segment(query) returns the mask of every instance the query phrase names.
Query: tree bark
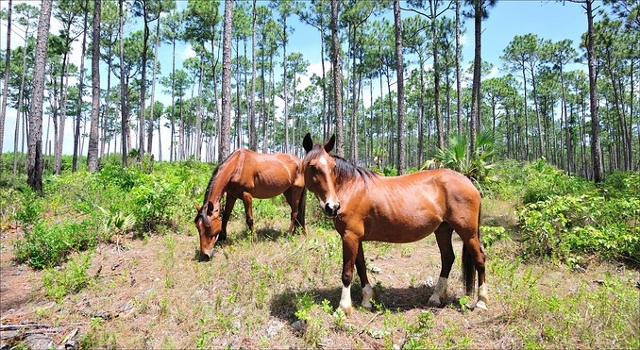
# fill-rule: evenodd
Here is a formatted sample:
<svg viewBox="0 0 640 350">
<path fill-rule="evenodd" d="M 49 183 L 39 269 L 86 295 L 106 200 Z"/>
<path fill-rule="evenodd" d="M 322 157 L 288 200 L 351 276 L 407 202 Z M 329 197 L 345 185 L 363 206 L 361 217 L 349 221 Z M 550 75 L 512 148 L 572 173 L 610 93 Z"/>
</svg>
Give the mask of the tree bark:
<svg viewBox="0 0 640 350">
<path fill-rule="evenodd" d="M 231 91 L 231 60 L 232 26 L 233 0 L 225 0 L 223 39 L 223 61 L 222 68 L 223 72 L 222 79 L 222 104 L 221 127 L 221 132 L 219 144 L 219 162 L 221 162 L 229 156 L 230 152 L 230 137 Z"/>
<path fill-rule="evenodd" d="M 125 98 L 126 94 L 125 90 L 126 90 L 125 84 L 123 84 L 125 75 L 124 60 L 124 45 L 123 41 L 124 31 L 123 27 L 124 15 L 123 4 L 124 0 L 119 0 L 119 28 L 120 70 L 121 68 L 120 77 L 120 90 L 121 94 L 120 98 L 121 118 L 121 139 L 122 165 L 123 167 L 127 166 L 127 153 L 128 151 L 127 147 L 128 143 L 127 141 L 128 131 L 128 115 L 127 115 Z"/>
<path fill-rule="evenodd" d="M 593 165 L 593 179 L 595 183 L 600 183 L 603 179 L 603 172 L 602 155 L 600 139 L 600 122 L 598 112 L 597 81 L 597 72 L 596 61 L 594 53 L 594 29 L 593 18 L 594 18 L 592 6 L 594 0 L 586 0 L 586 11 L 588 23 L 587 40 L 587 51 L 589 82 L 590 108 L 591 120 L 591 153 Z"/>
<path fill-rule="evenodd" d="M 398 122 L 397 147 L 397 167 L 398 175 L 404 174 L 406 165 L 405 164 L 404 146 L 405 148 L 404 131 L 405 105 L 404 102 L 404 72 L 402 50 L 402 26 L 399 0 L 394 0 L 395 43 L 395 50 L 397 66 L 397 115 Z"/>
<path fill-rule="evenodd" d="M 249 148 L 252 150 L 257 151 L 256 119 L 256 104 L 255 102 L 256 86 L 257 61 L 256 56 L 256 40 L 257 18 L 257 0 L 253 0 L 252 27 L 252 73 L 251 88 L 249 104 L 249 123 L 248 127 L 249 133 Z"/>
<path fill-rule="evenodd" d="M 36 192 L 42 193 L 42 174 L 43 170 L 42 157 L 42 128 L 43 114 L 44 92 L 45 83 L 44 81 L 47 55 L 48 38 L 53 0 L 42 0 L 37 39 L 35 57 L 34 80 L 34 87 L 32 97 L 32 104 L 29 117 L 29 127 L 28 156 L 27 165 L 28 185 Z"/>
<path fill-rule="evenodd" d="M 2 97 L 1 113 L 0 118 L 0 157 L 1 157 L 3 148 L 3 144 L 5 125 L 7 104 L 8 92 L 8 86 L 10 75 L 11 42 L 11 32 L 12 30 L 11 25 L 12 21 L 11 17 L 12 13 L 12 0 L 9 0 L 8 5 L 7 16 L 7 45 L 5 63 L 5 70 L 4 83 Z M 0 175 L 2 174 L 3 170 L 2 162 L 0 160 Z M 16 118 L 16 123 L 18 122 L 18 118 Z"/>
<path fill-rule="evenodd" d="M 332 53 L 334 100 L 335 126 L 336 136 L 335 151 L 337 155 L 342 156 L 343 154 L 343 132 L 342 99 L 342 74 L 340 54 L 340 46 L 338 34 L 338 24 L 339 6 L 340 2 L 337 0 L 331 0 L 331 18 L 332 40 Z"/>
<path fill-rule="evenodd" d="M 92 56 L 92 100 L 91 125 L 89 139 L 88 155 L 87 159 L 89 172 L 95 172 L 98 168 L 98 126 L 100 114 L 100 27 L 101 5 L 101 0 L 94 0 L 93 26 L 92 41 L 93 39 Z"/>
<path fill-rule="evenodd" d="M 73 159 L 72 162 L 72 172 L 76 172 L 77 168 L 78 158 L 80 150 L 80 125 L 82 117 L 82 109 L 84 90 L 84 65 L 86 49 L 86 35 L 88 19 L 88 0 L 84 0 L 84 7 L 83 34 L 81 49 L 81 55 L 78 81 L 79 79 L 78 88 L 77 113 L 75 122 Z"/>
<path fill-rule="evenodd" d="M 460 28 L 460 2 L 463 0 L 455 0 L 455 31 L 456 53 L 456 100 L 457 122 L 457 131 L 459 135 L 462 135 L 462 99 L 461 74 L 462 46 L 460 42 L 461 31 Z"/>
</svg>

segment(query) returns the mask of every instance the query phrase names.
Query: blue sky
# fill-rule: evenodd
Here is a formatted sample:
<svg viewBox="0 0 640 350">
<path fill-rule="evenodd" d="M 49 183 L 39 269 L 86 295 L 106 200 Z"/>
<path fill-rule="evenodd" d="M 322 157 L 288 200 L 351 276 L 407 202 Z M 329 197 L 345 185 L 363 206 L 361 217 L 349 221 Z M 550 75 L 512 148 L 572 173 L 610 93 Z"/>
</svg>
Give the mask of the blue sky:
<svg viewBox="0 0 640 350">
<path fill-rule="evenodd" d="M 489 18 L 483 22 L 482 55 L 484 60 L 492 63 L 495 67 L 494 74 L 502 74 L 500 58 L 505 48 L 515 36 L 530 33 L 537 34 L 540 38 L 555 41 L 566 39 L 573 39 L 574 47 L 578 49 L 581 36 L 586 30 L 586 16 L 582 7 L 578 4 L 552 1 L 514 0 L 509 1 L 503 0 L 490 10 Z M 313 73 L 320 74 L 320 40 L 317 29 L 301 24 L 294 15 L 290 20 L 291 25 L 295 26 L 287 51 L 288 53 L 299 52 L 304 54 L 305 58 L 310 64 L 308 75 L 310 77 Z M 473 21 L 467 20 L 464 24 L 467 32 L 463 38 L 463 63 L 467 65 L 473 57 Z M 13 136 L 15 125 L 15 111 L 8 108 L 5 129 L 3 152 L 13 151 Z M 163 75 L 167 74 L 171 68 L 171 50 L 168 45 L 164 45 L 161 51 Z M 193 54 L 188 45 L 181 45 L 177 54 L 177 67 L 180 67 L 183 60 Z M 71 127 L 72 123 L 68 120 L 65 141 L 64 154 L 72 154 L 72 138 Z M 0 29 L 0 41 L 2 49 L 6 47 L 6 23 L 2 22 Z M 14 48 L 22 44 L 13 36 L 12 47 Z M 403 18 L 413 16 L 411 12 L 402 12 Z M 7 1 L 0 0 L 0 6 L 6 9 Z M 55 20 L 52 20 L 52 31 L 57 32 Z M 163 134 L 163 144 L 168 145 L 168 138 Z M 163 148 L 163 154 L 167 155 L 169 151 Z M 102 81 L 107 82 L 103 73 Z M 165 97 L 162 102 L 169 104 Z M 156 91 L 163 90 L 158 85 Z"/>
</svg>

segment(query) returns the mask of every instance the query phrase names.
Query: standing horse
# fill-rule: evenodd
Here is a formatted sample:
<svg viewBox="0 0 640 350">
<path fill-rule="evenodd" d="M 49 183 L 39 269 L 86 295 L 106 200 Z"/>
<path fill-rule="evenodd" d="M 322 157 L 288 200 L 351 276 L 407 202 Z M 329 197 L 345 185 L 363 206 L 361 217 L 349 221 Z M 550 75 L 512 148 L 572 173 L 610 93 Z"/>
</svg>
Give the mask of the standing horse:
<svg viewBox="0 0 640 350">
<path fill-rule="evenodd" d="M 367 277 L 362 241 L 380 241 L 394 243 L 405 243 L 417 241 L 434 232 L 441 255 L 442 266 L 439 279 L 428 302 L 429 306 L 438 306 L 447 294 L 447 282 L 455 257 L 452 245 L 452 231 L 456 231 L 463 241 L 462 259 L 463 273 L 467 296 L 474 293 L 474 272 L 478 273 L 478 297 L 477 308 L 486 310 L 487 288 L 485 281 L 485 254 L 479 241 L 480 195 L 469 179 L 454 171 L 447 169 L 424 171 L 396 177 L 382 177 L 367 169 L 349 164 L 344 159 L 329 154 L 335 143 L 334 135 L 325 145 L 314 145 L 308 133 L 304 138 L 303 145 L 307 153 L 303 161 L 305 185 L 317 198 L 325 214 L 333 219 L 334 226 L 342 238 L 343 256 L 342 283 L 343 287 L 339 307 L 348 315 L 352 309 L 350 289 L 355 264 L 362 286 L 363 299 L 361 305 L 369 310 L 372 306 L 370 299 L 374 298 L 374 292 Z"/>
<path fill-rule="evenodd" d="M 252 207 L 252 198 L 271 198 L 283 193 L 291 209 L 289 233 L 294 232 L 295 228 L 300 227 L 304 230 L 305 222 L 305 191 L 301 160 L 293 154 L 262 154 L 246 149 L 241 149 L 236 151 L 226 159 L 214 170 L 206 191 L 202 207 L 196 206 L 198 211 L 194 221 L 200 235 L 200 260 L 207 260 L 211 258 L 216 240 L 225 240 L 228 221 L 237 198 L 243 200 L 246 220 L 249 230 L 254 230 Z M 221 218 L 220 200 L 226 192 L 226 204 Z"/>
</svg>

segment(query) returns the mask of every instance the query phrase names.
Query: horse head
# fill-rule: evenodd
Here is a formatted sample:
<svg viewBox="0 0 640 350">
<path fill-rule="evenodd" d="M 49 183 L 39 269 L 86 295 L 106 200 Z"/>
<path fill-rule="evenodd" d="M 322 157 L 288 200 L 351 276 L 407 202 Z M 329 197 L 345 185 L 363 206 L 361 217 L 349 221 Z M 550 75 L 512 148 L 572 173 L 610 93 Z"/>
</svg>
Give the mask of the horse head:
<svg viewBox="0 0 640 350">
<path fill-rule="evenodd" d="M 198 212 L 194 221 L 199 233 L 200 241 L 200 252 L 199 257 L 200 261 L 206 261 L 212 258 L 214 246 L 222 229 L 222 223 L 219 206 L 217 207 L 209 200 L 203 207 L 196 206 Z"/>
<path fill-rule="evenodd" d="M 323 145 L 314 145 L 309 133 L 307 133 L 303 142 L 303 146 L 307 153 L 303 161 L 303 167 L 305 183 L 306 188 L 314 194 L 318 200 L 323 211 L 328 217 L 335 218 L 338 214 L 340 207 L 340 203 L 336 191 L 336 177 L 335 173 L 336 161 L 329 153 L 333 148 L 335 144 L 335 134 Z"/>
</svg>

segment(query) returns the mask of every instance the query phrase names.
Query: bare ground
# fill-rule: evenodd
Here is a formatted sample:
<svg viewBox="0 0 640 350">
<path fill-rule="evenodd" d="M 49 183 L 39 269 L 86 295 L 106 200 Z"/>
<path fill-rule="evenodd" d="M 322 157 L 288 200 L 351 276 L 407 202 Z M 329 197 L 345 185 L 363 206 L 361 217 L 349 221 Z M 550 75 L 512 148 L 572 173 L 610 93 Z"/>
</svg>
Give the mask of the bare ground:
<svg viewBox="0 0 640 350">
<path fill-rule="evenodd" d="M 523 331 L 517 327 L 522 321 L 514 318 L 512 289 L 497 284 L 490 269 L 487 274 L 490 291 L 489 312 L 470 311 L 460 307 L 459 300 L 463 295 L 459 264 L 454 265 L 449 287 L 450 296 L 442 308 L 429 308 L 426 302 L 433 289 L 427 281 L 437 281 L 440 265 L 440 256 L 433 236 L 412 244 L 398 245 L 367 243 L 364 249 L 371 281 L 378 284 L 376 300 L 380 307 L 372 312 L 358 307 L 345 322 L 336 321 L 336 316 L 318 307 L 310 308 L 307 322 L 299 322 L 295 314 L 301 307 L 299 301 L 306 296 L 319 306 L 325 298 L 334 311 L 340 298 L 340 247 L 337 235 L 333 230 L 310 229 L 307 235 L 284 236 L 279 222 L 257 222 L 258 234 L 254 237 L 245 237 L 238 219 L 232 224 L 229 241 L 219 246 L 211 261 L 202 263 L 195 260 L 198 239 L 194 232 L 150 236 L 144 239 L 123 238 L 121 250 L 113 244 L 102 244 L 93 255 L 88 273 L 91 278 L 89 287 L 58 302 L 47 299 L 42 283 L 42 272 L 13 262 L 13 243 L 21 232 L 11 228 L 0 235 L 0 311 L 2 350 L 21 343 L 33 347 L 75 348 L 79 346 L 121 348 L 290 348 L 310 347 L 337 348 L 401 348 L 421 330 L 411 333 L 409 329 L 415 329 L 422 314 L 431 313 L 429 330 L 420 336 L 434 347 L 495 348 L 522 348 Z M 541 290 L 565 296 L 575 293 L 576 286 L 585 284 L 592 289 L 598 289 L 598 282 L 606 273 L 637 277 L 637 271 L 629 271 L 612 264 L 593 264 L 582 274 L 548 265 L 534 267 L 534 273 L 548 272 L 539 282 Z M 508 261 L 514 254 L 513 246 L 508 245 L 492 251 Z M 356 278 L 352 291 L 354 306 L 361 301 L 359 284 Z M 582 348 L 600 344 L 577 339 L 567 345 Z M 460 252 L 460 241 L 453 242 L 456 252 Z M 537 318 L 527 322 L 543 322 Z"/>
</svg>

